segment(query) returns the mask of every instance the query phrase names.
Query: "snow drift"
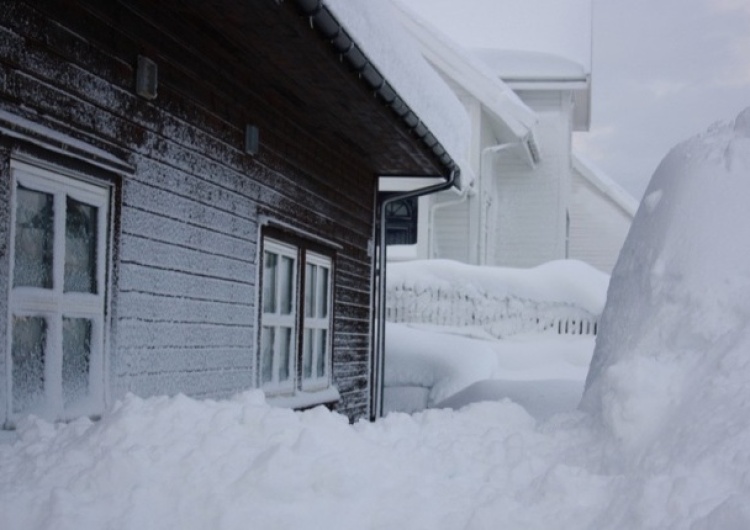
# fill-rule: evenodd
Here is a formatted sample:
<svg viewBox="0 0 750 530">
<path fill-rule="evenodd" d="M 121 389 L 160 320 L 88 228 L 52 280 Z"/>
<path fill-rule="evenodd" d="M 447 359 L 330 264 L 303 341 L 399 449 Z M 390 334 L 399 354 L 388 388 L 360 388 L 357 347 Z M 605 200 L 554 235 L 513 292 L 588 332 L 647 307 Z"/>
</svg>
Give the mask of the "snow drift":
<svg viewBox="0 0 750 530">
<path fill-rule="evenodd" d="M 739 500 L 750 496 L 750 247 L 746 238 L 750 220 L 750 112 L 749 108 L 731 122 L 714 125 L 710 130 L 674 148 L 659 166 L 647 190 L 611 278 L 608 297 L 582 403 L 583 410 L 591 412 L 622 451 L 626 462 L 638 461 L 656 473 L 672 473 L 663 488 L 678 488 L 681 502 L 672 507 L 673 515 L 685 517 L 690 509 L 724 499 L 698 528 L 746 528 L 750 523 L 750 508 Z M 677 494 L 664 492 L 665 498 Z"/>
</svg>

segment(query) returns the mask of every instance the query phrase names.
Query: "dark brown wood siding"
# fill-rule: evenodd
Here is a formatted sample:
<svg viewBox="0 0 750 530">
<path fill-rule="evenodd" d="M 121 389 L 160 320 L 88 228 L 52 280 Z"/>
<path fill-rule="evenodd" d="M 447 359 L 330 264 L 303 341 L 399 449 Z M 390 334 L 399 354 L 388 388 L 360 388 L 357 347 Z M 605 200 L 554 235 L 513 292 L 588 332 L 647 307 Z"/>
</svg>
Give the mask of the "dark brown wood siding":
<svg viewBox="0 0 750 530">
<path fill-rule="evenodd" d="M 366 416 L 369 406 L 370 310 L 371 260 L 367 246 L 372 234 L 375 175 L 358 146 L 344 140 L 333 145 L 291 117 L 300 115 L 299 106 L 315 105 L 315 101 L 299 102 L 278 87 L 276 100 L 265 99 L 246 85 L 247 74 L 233 76 L 232 47 L 213 34 L 180 35 L 181 26 L 147 18 L 136 3 L 7 0 L 0 11 L 0 107 L 114 155 L 133 167 L 119 182 L 109 350 L 109 389 L 113 400 L 130 391 L 143 395 L 184 393 L 201 397 L 223 397 L 255 386 L 256 292 L 259 221 L 268 217 L 324 238 L 340 246 L 336 259 L 333 377 L 343 399 L 337 409 L 353 418 Z M 23 146 L 7 137 L 0 147 L 0 276 L 8 278 L 9 151 Z M 138 53 L 154 58 L 159 68 L 158 98 L 151 103 L 134 94 L 135 67 Z M 245 123 L 260 126 L 261 152 L 256 158 L 243 153 Z M 5 348 L 7 282 L 0 282 L 0 345 Z M 358 90 L 355 76 L 350 76 L 353 89 Z"/>
</svg>

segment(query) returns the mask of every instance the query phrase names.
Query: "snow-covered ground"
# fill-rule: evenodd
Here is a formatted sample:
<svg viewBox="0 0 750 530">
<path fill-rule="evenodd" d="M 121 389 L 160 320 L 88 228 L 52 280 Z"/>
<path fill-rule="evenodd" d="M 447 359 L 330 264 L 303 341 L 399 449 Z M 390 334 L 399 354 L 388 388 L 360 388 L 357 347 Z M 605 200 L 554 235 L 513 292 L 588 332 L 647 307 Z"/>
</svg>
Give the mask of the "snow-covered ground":
<svg viewBox="0 0 750 530">
<path fill-rule="evenodd" d="M 33 418 L 20 423 L 17 443 L 0 445 L 0 529 L 245 529 L 249 528 L 568 529 L 750 529 L 750 286 L 750 247 L 746 243 L 750 214 L 750 108 L 739 117 L 675 148 L 656 172 L 614 272 L 581 408 L 539 420 L 511 400 L 472 404 L 460 410 L 431 410 L 411 415 L 396 413 L 376 423 L 348 424 L 345 418 L 321 408 L 301 413 L 267 406 L 259 392 L 249 392 L 226 402 L 195 401 L 185 397 L 142 399 L 130 396 L 98 422 L 82 420 L 56 426 Z"/>
<path fill-rule="evenodd" d="M 384 411 L 416 412 L 429 408 L 459 408 L 473 402 L 509 398 L 522 405 L 536 418 L 545 418 L 556 412 L 574 410 L 581 398 L 583 387 L 594 346 L 594 336 L 570 336 L 545 333 L 521 335 L 502 340 L 487 336 L 481 330 L 405 324 L 388 324 L 386 338 Z M 473 331 L 475 336 L 466 336 Z"/>
</svg>

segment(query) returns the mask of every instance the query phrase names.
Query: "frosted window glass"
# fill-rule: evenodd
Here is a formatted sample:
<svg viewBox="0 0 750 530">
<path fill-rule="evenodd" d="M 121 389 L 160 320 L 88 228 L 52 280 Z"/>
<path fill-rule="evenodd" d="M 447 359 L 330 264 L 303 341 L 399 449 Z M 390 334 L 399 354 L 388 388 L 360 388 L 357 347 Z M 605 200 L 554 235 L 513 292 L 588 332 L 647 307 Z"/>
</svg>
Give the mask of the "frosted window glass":
<svg viewBox="0 0 750 530">
<path fill-rule="evenodd" d="M 54 228 L 54 200 L 53 195 L 27 189 L 19 185 L 17 189 L 15 237 L 15 262 L 13 286 L 22 286 L 38 287 L 50 289 L 53 285 L 53 250 Z"/>
<path fill-rule="evenodd" d="M 312 335 L 313 331 L 310 329 L 304 329 L 303 346 L 303 378 L 308 379 L 312 377 L 312 372 L 313 368 L 312 363 L 312 350 L 313 344 Z"/>
<path fill-rule="evenodd" d="M 66 406 L 87 396 L 89 391 L 89 375 L 91 352 L 92 320 L 80 318 L 63 318 L 63 352 L 62 373 L 63 399 Z"/>
<path fill-rule="evenodd" d="M 264 326 L 262 329 L 261 338 L 261 383 L 268 383 L 273 381 L 273 349 L 275 329 L 271 327 Z"/>
<path fill-rule="evenodd" d="M 276 313 L 276 285 L 277 265 L 278 255 L 266 251 L 264 262 L 263 289 L 263 313 Z"/>
<path fill-rule="evenodd" d="M 314 318 L 313 310 L 315 306 L 316 278 L 316 274 L 317 266 L 308 263 L 306 266 L 305 289 L 305 316 L 309 318 Z"/>
<path fill-rule="evenodd" d="M 316 317 L 321 318 L 326 318 L 328 315 L 328 305 L 329 291 L 328 286 L 329 274 L 329 270 L 323 267 L 319 267 L 318 291 Z"/>
<path fill-rule="evenodd" d="M 290 380 L 291 374 L 290 370 L 291 350 L 291 328 L 281 328 L 279 336 L 280 342 L 278 346 L 279 348 L 279 381 L 281 382 Z"/>
<path fill-rule="evenodd" d="M 64 280 L 64 291 L 97 293 L 97 220 L 98 208 L 67 197 L 66 202 L 66 238 Z"/>
<path fill-rule="evenodd" d="M 279 274 L 280 278 L 280 312 L 284 315 L 289 315 L 293 313 L 293 308 L 294 288 L 293 284 L 294 264 L 294 260 L 286 256 L 281 256 L 280 270 Z"/>
<path fill-rule="evenodd" d="M 317 335 L 318 339 L 317 354 L 318 352 L 317 363 L 316 377 L 324 377 L 326 374 L 326 368 L 325 364 L 327 352 L 327 330 L 318 330 Z"/>
<path fill-rule="evenodd" d="M 37 402 L 41 401 L 44 395 L 45 377 L 45 350 L 47 338 L 47 321 L 42 317 L 21 317 L 13 316 L 13 322 L 11 355 L 12 363 L 13 412 L 17 413 L 26 411 Z"/>
</svg>

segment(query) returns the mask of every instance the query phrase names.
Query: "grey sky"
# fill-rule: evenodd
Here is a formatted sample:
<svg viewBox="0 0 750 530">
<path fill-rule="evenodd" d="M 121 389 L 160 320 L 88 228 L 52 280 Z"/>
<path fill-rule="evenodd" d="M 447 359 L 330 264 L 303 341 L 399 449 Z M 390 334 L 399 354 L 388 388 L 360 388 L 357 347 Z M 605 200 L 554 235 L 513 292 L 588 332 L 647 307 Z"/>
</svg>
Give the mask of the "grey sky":
<svg viewBox="0 0 750 530">
<path fill-rule="evenodd" d="M 679 142 L 705 129 L 713 122 L 733 118 L 741 110 L 750 106 L 750 0 L 594 0 L 593 31 L 593 95 L 591 132 L 577 135 L 575 143 L 577 149 L 605 171 L 636 197 L 640 197 L 657 165 L 670 148 Z M 503 45 L 503 23 L 497 22 L 503 4 L 514 4 L 519 0 L 402 0 L 460 43 L 468 47 Z M 567 3 L 575 10 L 580 8 L 582 0 L 533 0 L 537 5 L 546 1 L 556 8 Z M 581 30 L 579 20 L 557 15 L 557 19 L 574 33 Z M 534 32 L 534 25 L 525 19 L 517 24 Z M 539 39 L 547 39 L 548 31 L 540 31 Z"/>
</svg>

